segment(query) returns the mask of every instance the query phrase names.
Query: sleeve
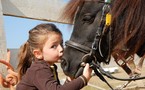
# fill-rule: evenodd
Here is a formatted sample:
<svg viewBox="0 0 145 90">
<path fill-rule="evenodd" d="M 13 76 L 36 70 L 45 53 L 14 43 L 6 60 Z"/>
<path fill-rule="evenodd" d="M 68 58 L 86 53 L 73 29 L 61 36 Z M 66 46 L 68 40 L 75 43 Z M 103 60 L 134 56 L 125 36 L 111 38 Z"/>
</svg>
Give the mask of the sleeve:
<svg viewBox="0 0 145 90">
<path fill-rule="evenodd" d="M 83 81 L 84 85 L 87 85 L 87 81 L 88 82 L 85 76 L 81 75 L 83 76 L 79 76 Z M 66 83 L 72 82 L 70 81 L 66 78 L 65 84 Z"/>
<path fill-rule="evenodd" d="M 79 90 L 85 86 L 86 84 L 85 78 L 84 77 L 80 77 L 70 82 L 66 83 L 63 85 L 58 84 L 57 80 L 54 79 L 54 76 L 50 69 L 51 68 L 45 68 L 37 70 L 36 74 L 34 78 L 33 83 L 39 90 Z"/>
</svg>

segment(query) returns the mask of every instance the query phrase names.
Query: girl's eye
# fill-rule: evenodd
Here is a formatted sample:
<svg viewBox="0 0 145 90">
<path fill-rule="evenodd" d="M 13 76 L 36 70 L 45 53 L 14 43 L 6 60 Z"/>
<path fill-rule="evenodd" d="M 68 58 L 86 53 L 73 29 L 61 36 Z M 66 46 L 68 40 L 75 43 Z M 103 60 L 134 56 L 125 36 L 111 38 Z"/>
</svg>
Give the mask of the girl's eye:
<svg viewBox="0 0 145 90">
<path fill-rule="evenodd" d="M 57 48 L 57 45 L 54 45 L 50 48 Z"/>
<path fill-rule="evenodd" d="M 61 45 L 62 48 L 63 46 L 63 42 L 62 41 L 60 45 Z"/>
</svg>

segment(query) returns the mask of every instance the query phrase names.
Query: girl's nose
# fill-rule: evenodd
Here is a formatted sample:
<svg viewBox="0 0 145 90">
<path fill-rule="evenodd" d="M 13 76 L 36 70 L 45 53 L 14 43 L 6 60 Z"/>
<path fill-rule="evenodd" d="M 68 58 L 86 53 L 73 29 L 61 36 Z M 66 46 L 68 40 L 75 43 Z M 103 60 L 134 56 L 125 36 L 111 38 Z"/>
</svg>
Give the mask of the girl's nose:
<svg viewBox="0 0 145 90">
<path fill-rule="evenodd" d="M 63 54 L 63 52 L 64 50 L 62 45 L 59 45 L 59 52 Z"/>
</svg>

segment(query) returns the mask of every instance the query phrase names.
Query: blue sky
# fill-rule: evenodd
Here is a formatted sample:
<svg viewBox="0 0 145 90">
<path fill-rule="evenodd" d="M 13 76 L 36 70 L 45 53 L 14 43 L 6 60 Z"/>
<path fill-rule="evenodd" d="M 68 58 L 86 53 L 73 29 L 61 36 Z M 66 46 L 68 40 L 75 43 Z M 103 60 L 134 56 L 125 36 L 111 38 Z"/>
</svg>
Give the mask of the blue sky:
<svg viewBox="0 0 145 90">
<path fill-rule="evenodd" d="M 41 23 L 46 23 L 46 21 L 35 20 L 22 18 L 15 17 L 9 16 L 4 16 L 4 28 L 6 36 L 6 42 L 7 48 L 19 48 L 22 44 L 26 42 L 28 38 L 28 31 L 37 25 Z M 63 35 L 63 37 L 64 41 L 69 40 L 70 36 L 72 32 L 72 28 L 74 28 L 69 26 L 71 25 L 58 23 L 50 22 L 48 23 L 53 23 L 62 31 Z M 68 2 L 70 0 L 63 0 L 64 2 Z"/>
<path fill-rule="evenodd" d="M 35 20 L 29 19 L 20 18 L 16 17 L 8 16 L 4 16 L 4 28 L 6 36 L 6 40 L 7 48 L 19 48 L 22 44 L 26 42 L 28 38 L 28 31 L 37 25 L 41 23 L 46 23 L 46 21 Z M 69 26 L 71 25 L 58 23 L 50 22 L 48 23 L 53 23 L 60 29 L 63 34 L 63 37 L 64 41 L 69 40 L 70 36 L 72 32 L 72 27 Z"/>
</svg>

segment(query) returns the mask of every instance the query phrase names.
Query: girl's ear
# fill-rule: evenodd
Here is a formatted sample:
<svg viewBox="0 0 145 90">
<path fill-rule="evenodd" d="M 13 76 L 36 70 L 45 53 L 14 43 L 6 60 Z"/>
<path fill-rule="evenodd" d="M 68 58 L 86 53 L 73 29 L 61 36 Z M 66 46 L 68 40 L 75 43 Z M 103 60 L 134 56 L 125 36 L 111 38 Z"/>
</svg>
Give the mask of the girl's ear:
<svg viewBox="0 0 145 90">
<path fill-rule="evenodd" d="M 33 52 L 34 56 L 38 59 L 43 59 L 42 52 L 38 49 L 37 49 L 33 50 Z"/>
</svg>

